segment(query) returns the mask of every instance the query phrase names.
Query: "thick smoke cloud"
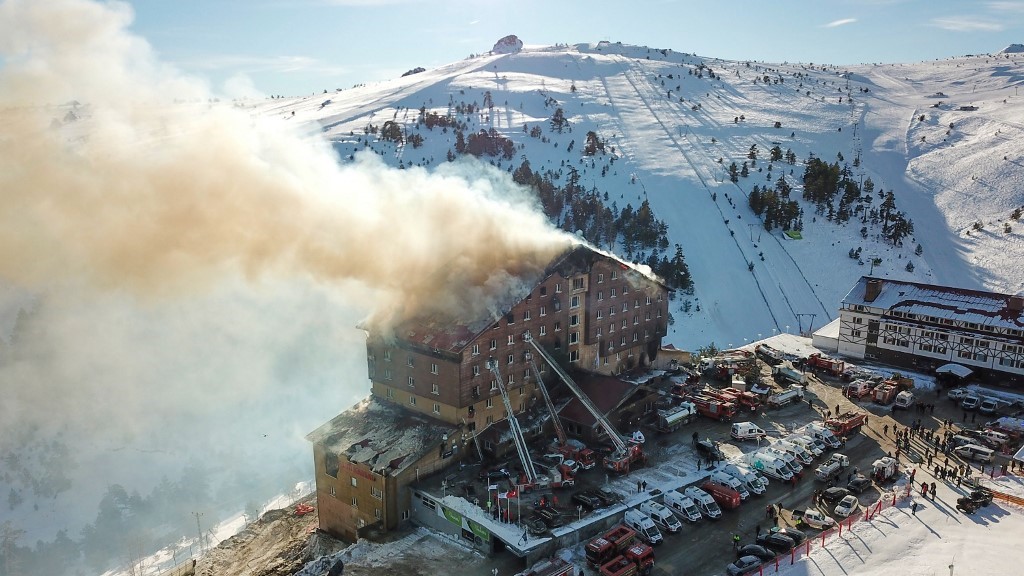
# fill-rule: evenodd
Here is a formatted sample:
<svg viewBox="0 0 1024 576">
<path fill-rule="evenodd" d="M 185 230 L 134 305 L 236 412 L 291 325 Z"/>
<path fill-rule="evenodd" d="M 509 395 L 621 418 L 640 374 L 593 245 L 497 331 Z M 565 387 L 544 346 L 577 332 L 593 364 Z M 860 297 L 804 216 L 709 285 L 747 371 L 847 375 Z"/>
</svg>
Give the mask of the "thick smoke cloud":
<svg viewBox="0 0 1024 576">
<path fill-rule="evenodd" d="M 522 191 L 480 163 L 456 163 L 430 173 L 420 169 L 395 170 L 368 154 L 342 168 L 327 143 L 274 119 L 254 117 L 227 103 L 216 103 L 203 84 L 159 62 L 146 42 L 127 31 L 133 17 L 129 6 L 74 0 L 8 0 L 0 4 L 0 281 L 8 287 L 2 300 L 21 302 L 22 314 L 0 355 L 0 452 L 17 450 L 28 434 L 43 438 L 58 435 L 74 448 L 67 465 L 83 476 L 102 468 L 106 474 L 87 480 L 94 493 L 110 482 L 158 478 L 160 466 L 141 471 L 129 456 L 114 458 L 112 452 L 166 454 L 175 462 L 216 450 L 226 466 L 274 467 L 274 461 L 307 461 L 310 455 L 300 438 L 311 426 L 343 409 L 368 391 L 361 336 L 353 327 L 363 321 L 386 327 L 418 314 L 476 315 L 494 309 L 517 275 L 532 273 L 572 241 L 551 227 Z"/>
</svg>

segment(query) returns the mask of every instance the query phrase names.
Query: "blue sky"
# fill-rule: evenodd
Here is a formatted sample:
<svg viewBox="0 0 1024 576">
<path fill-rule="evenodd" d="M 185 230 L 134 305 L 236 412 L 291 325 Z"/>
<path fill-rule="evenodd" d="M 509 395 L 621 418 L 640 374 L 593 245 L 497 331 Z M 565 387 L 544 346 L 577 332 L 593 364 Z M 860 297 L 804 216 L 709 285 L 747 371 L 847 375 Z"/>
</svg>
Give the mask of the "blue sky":
<svg viewBox="0 0 1024 576">
<path fill-rule="evenodd" d="M 1012 42 L 1024 43 L 1024 1 L 880 0 L 651 0 L 503 0 L 174 0 L 130 0 L 137 16 L 131 30 L 149 40 L 163 61 L 207 79 L 216 92 L 251 90 L 264 94 L 297 95 L 349 87 L 358 83 L 395 77 L 416 66 L 434 67 L 489 50 L 498 38 L 515 33 L 527 44 L 577 43 L 610 40 L 728 59 L 845 64 L 867 62 L 907 62 L 998 51 Z"/>
</svg>

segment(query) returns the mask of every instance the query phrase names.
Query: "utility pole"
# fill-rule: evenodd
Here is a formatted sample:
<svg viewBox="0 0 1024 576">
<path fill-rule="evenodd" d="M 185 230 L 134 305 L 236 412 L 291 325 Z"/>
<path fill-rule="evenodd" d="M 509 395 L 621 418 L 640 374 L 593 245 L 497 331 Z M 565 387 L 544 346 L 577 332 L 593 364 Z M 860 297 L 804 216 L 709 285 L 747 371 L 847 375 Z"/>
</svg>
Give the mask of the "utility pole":
<svg viewBox="0 0 1024 576">
<path fill-rule="evenodd" d="M 200 525 L 200 518 L 203 514 L 200 512 L 192 512 L 196 519 L 197 527 L 197 533 L 199 540 L 199 544 L 201 553 L 205 552 L 203 544 L 203 538 L 202 531 Z"/>
</svg>

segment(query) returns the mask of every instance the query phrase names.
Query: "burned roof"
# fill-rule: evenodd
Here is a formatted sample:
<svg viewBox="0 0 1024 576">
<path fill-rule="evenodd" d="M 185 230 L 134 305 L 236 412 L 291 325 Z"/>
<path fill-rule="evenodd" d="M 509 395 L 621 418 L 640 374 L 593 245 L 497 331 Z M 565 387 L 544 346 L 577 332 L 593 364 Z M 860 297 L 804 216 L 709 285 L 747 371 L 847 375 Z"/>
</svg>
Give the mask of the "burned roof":
<svg viewBox="0 0 1024 576">
<path fill-rule="evenodd" d="M 520 277 L 510 285 L 502 301 L 496 303 L 497 307 L 490 315 L 465 321 L 440 316 L 422 317 L 406 322 L 395 329 L 394 334 L 397 338 L 413 344 L 441 352 L 459 353 L 480 334 L 491 327 L 528 296 L 542 282 L 556 273 L 567 279 L 588 272 L 597 260 L 609 259 L 618 263 L 623 270 L 629 271 L 639 277 L 668 289 L 667 285 L 646 266 L 629 263 L 612 254 L 585 243 L 576 243 L 552 261 L 541 274 L 534 277 Z"/>
<path fill-rule="evenodd" d="M 324 445 L 325 449 L 344 456 L 351 462 L 366 465 L 376 473 L 384 475 L 397 474 L 416 461 L 429 450 L 436 450 L 446 437 L 458 429 L 453 425 L 421 415 L 397 405 L 370 396 L 305 436 L 311 443 Z"/>
<path fill-rule="evenodd" d="M 1019 296 L 944 286 L 933 285 L 863 276 L 842 301 L 845 305 L 860 305 L 884 309 L 888 311 L 914 315 L 915 319 L 924 320 L 928 317 L 970 323 L 997 328 L 1021 329 L 1024 325 L 1024 312 L 1020 308 L 1021 300 Z M 866 298 L 869 281 L 877 282 L 881 285 L 877 296 L 870 300 Z"/>
</svg>

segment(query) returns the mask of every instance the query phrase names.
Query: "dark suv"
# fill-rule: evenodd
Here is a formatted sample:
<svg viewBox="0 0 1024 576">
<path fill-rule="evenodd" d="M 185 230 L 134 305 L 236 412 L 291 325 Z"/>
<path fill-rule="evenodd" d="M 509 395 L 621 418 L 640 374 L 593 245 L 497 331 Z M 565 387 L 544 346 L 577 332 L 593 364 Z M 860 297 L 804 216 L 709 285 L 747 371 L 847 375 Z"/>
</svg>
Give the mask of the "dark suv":
<svg viewBox="0 0 1024 576">
<path fill-rule="evenodd" d="M 706 459 L 718 461 L 725 461 L 726 459 L 725 455 L 716 444 L 709 439 L 701 439 L 703 440 L 698 440 L 695 446 L 697 453 Z"/>
</svg>

